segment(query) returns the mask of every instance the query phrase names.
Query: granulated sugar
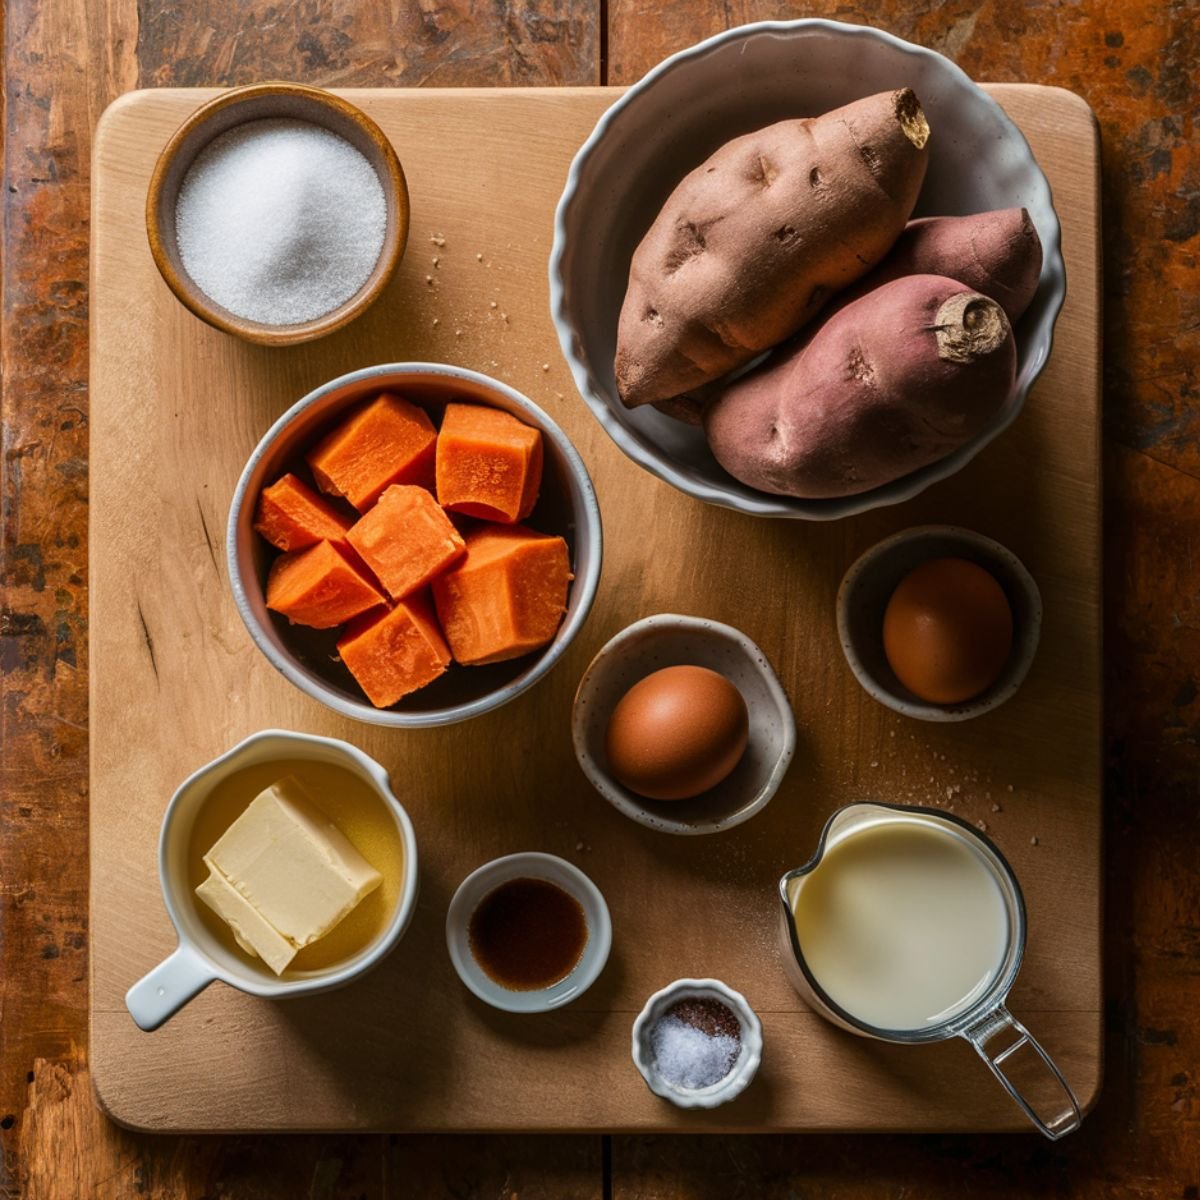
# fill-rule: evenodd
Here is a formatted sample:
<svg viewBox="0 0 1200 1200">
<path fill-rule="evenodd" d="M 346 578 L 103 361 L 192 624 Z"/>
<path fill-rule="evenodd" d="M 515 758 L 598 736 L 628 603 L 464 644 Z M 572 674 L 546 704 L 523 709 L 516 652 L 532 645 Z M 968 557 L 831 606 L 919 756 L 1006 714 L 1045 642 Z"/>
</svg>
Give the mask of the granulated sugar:
<svg viewBox="0 0 1200 1200">
<path fill-rule="evenodd" d="M 335 309 L 361 289 L 380 257 L 386 226 L 386 200 L 379 178 L 366 157 L 345 139 L 312 123 L 288 119 L 250 121 L 217 137 L 197 157 L 182 181 L 176 207 L 176 237 L 184 268 L 202 291 L 238 317 L 276 326 L 311 321 Z"/>
</svg>

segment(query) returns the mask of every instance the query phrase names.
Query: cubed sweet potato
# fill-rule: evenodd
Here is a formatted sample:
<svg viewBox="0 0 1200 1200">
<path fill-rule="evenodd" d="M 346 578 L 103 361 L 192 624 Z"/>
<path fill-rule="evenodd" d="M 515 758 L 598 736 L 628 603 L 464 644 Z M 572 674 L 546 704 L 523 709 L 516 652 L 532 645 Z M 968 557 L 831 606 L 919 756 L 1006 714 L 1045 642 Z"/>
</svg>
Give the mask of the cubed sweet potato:
<svg viewBox="0 0 1200 1200">
<path fill-rule="evenodd" d="M 715 457 L 736 479 L 765 492 L 808 498 L 851 496 L 887 483 L 944 457 L 977 434 L 1009 398 L 1017 357 L 1011 327 L 999 303 L 941 276 L 915 275 L 889 282 L 836 312 L 789 350 L 726 386 L 704 414 L 705 429 Z"/>
<path fill-rule="evenodd" d="M 455 660 L 465 665 L 505 661 L 536 649 L 552 640 L 565 612 L 568 586 L 571 577 L 567 547 L 563 538 L 542 534 L 523 526 L 487 524 L 467 534 L 464 561 L 434 581 L 433 590 L 438 616 Z"/>
<path fill-rule="evenodd" d="M 929 128 L 913 91 L 907 89 L 868 97 L 814 119 L 786 120 L 728 142 L 678 184 L 633 255 L 618 331 L 615 371 L 620 398 L 631 407 L 663 400 L 716 379 L 784 340 L 814 316 L 834 292 L 852 283 L 882 259 L 905 225 L 919 192 L 927 165 Z"/>
<path fill-rule="evenodd" d="M 444 673 L 450 661 L 450 653 L 436 621 L 427 595 L 416 593 L 386 611 L 366 614 L 351 623 L 336 644 L 341 658 L 374 706 L 384 708 L 430 683 Z"/>
<path fill-rule="evenodd" d="M 294 474 L 288 473 L 260 493 L 254 523 L 255 530 L 271 544 L 284 551 L 292 551 L 304 548 L 322 540 L 342 542 L 351 522 L 330 503 L 311 489 Z"/>
<path fill-rule="evenodd" d="M 346 538 L 375 574 L 393 599 L 398 599 L 423 586 L 462 557 L 465 551 L 464 540 L 432 495 L 422 487 L 410 485 L 393 485 L 383 492 L 377 503 L 354 524 Z"/>
<path fill-rule="evenodd" d="M 436 482 L 438 502 L 449 510 L 495 522 L 510 523 L 526 518 L 535 506 L 541 481 L 543 453 L 541 432 L 502 410 L 481 405 L 448 403 L 438 436 L 436 455 Z"/>
<path fill-rule="evenodd" d="M 306 456 L 317 484 L 323 491 L 344 497 L 361 512 L 366 511 L 389 485 L 400 483 L 432 487 L 436 432 L 428 414 L 421 408 L 394 394 L 383 393 L 340 424 Z"/>
<path fill-rule="evenodd" d="M 267 607 L 287 617 L 290 622 L 320 629 L 332 628 L 384 602 L 384 597 L 352 560 L 348 549 L 327 541 L 321 541 L 310 547 L 280 555 L 271 566 L 267 584 Z"/>
</svg>

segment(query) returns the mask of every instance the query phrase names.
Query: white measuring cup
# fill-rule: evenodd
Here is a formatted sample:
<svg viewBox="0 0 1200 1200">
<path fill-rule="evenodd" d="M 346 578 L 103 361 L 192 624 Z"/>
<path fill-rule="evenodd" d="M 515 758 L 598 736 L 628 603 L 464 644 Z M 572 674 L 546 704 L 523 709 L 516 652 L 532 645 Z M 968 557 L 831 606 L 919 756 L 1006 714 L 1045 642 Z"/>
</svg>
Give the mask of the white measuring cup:
<svg viewBox="0 0 1200 1200">
<path fill-rule="evenodd" d="M 274 999 L 308 995 L 343 986 L 372 969 L 395 947 L 407 928 L 415 911 L 418 889 L 418 861 L 415 835 L 410 819 L 392 791 L 387 770 L 357 747 L 337 739 L 279 730 L 266 730 L 253 735 L 197 770 L 179 786 L 166 809 L 160 833 L 158 867 L 165 906 L 179 938 L 178 948 L 127 990 L 126 1005 L 137 1026 L 148 1032 L 157 1028 L 208 985 L 218 979 L 251 995 Z M 201 811 L 218 784 L 239 770 L 265 762 L 294 763 L 297 759 L 336 765 L 358 775 L 375 791 L 395 822 L 404 854 L 403 881 L 387 926 L 353 957 L 333 968 L 275 975 L 265 964 L 232 950 L 216 938 L 203 921 L 188 877 L 187 858 L 191 832 Z"/>
<path fill-rule="evenodd" d="M 1082 1120 L 1076 1096 L 1051 1058 L 1025 1027 L 1009 1013 L 1005 1003 L 1021 966 L 1026 938 L 1026 914 L 1022 893 L 1013 871 L 993 843 L 964 821 L 935 809 L 857 802 L 836 811 L 824 826 L 815 855 L 805 864 L 785 874 L 779 884 L 785 950 L 784 961 L 790 980 L 814 1010 L 841 1027 L 858 1035 L 899 1044 L 919 1044 L 959 1037 L 966 1039 L 1036 1128 L 1053 1141 L 1077 1130 Z M 1007 944 L 990 984 L 963 1009 L 952 1009 L 947 1019 L 910 1029 L 887 1029 L 871 1025 L 840 1006 L 824 991 L 807 961 L 793 915 L 798 896 L 831 847 L 868 829 L 900 823 L 922 824 L 961 839 L 987 868 L 1000 891 L 1007 917 Z M 1039 1096 L 1037 1103 L 1025 1094 L 1035 1089 Z"/>
</svg>

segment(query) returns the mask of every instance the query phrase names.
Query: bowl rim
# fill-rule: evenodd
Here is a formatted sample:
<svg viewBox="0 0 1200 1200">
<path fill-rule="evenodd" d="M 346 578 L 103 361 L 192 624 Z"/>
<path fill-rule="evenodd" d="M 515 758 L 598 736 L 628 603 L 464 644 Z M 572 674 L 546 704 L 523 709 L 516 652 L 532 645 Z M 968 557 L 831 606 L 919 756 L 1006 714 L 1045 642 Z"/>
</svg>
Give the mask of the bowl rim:
<svg viewBox="0 0 1200 1200">
<path fill-rule="evenodd" d="M 571 735 L 577 762 L 592 787 L 623 815 L 656 832 L 682 836 L 701 836 L 724 832 L 743 824 L 765 808 L 778 791 L 794 757 L 797 741 L 795 714 L 787 695 L 765 652 L 745 633 L 733 626 L 711 619 L 672 613 L 656 613 L 642 618 L 622 628 L 600 647 L 582 674 L 572 702 Z M 651 813 L 626 789 L 617 784 L 608 772 L 589 752 L 579 701 L 602 662 L 631 640 L 650 629 L 676 633 L 690 631 L 719 638 L 735 645 L 754 665 L 774 703 L 781 718 L 782 745 L 769 774 L 753 800 L 727 818 L 705 820 L 695 823 Z"/>
<path fill-rule="evenodd" d="M 312 389 L 280 415 L 258 441 L 240 475 L 231 500 L 226 530 L 226 565 L 235 606 L 255 645 L 273 666 L 300 691 L 343 716 L 372 724 L 395 728 L 430 728 L 465 721 L 506 704 L 536 684 L 555 666 L 586 621 L 597 593 L 603 558 L 603 533 L 599 505 L 586 464 L 566 434 L 546 411 L 511 386 L 480 372 L 444 363 L 406 362 L 363 367 L 339 376 Z M 349 700 L 277 650 L 252 611 L 239 563 L 239 519 L 252 500 L 248 494 L 252 477 L 259 464 L 297 417 L 335 391 L 371 381 L 430 375 L 471 384 L 501 395 L 530 418 L 563 456 L 568 476 L 579 492 L 579 502 L 573 506 L 577 540 L 587 540 L 591 548 L 583 571 L 572 580 L 570 596 L 578 598 L 574 612 L 569 612 L 552 640 L 524 672 L 507 684 L 470 701 L 421 712 L 406 712 L 375 708 L 365 700 Z M 362 395 L 345 401 L 348 406 L 362 401 Z"/>
<path fill-rule="evenodd" d="M 145 213 L 146 232 L 153 259 L 162 278 L 179 301 L 200 320 L 221 331 L 260 345 L 283 346 L 309 341 L 342 328 L 374 303 L 389 283 L 405 251 L 412 214 L 405 173 L 391 142 L 373 118 L 352 102 L 326 89 L 289 81 L 266 81 L 229 88 L 198 106 L 173 133 L 157 157 L 148 186 Z M 187 274 L 176 269 L 165 249 L 165 237 L 158 218 L 167 177 L 185 141 L 217 114 L 250 101 L 272 96 L 289 96 L 311 101 L 355 125 L 378 148 L 387 176 L 379 181 L 393 194 L 397 215 L 390 232 L 385 235 L 375 267 L 363 285 L 337 307 L 311 321 L 277 325 L 239 317 L 214 301 Z M 192 161 L 211 142 L 210 138 L 198 146 Z"/>
<path fill-rule="evenodd" d="M 607 108 L 573 159 L 555 212 L 553 241 L 548 265 L 551 313 L 561 350 L 580 394 L 606 433 L 629 458 L 664 482 L 701 501 L 755 516 L 820 521 L 836 520 L 874 509 L 903 503 L 966 467 L 982 450 L 1009 427 L 1023 409 L 1027 396 L 1052 356 L 1055 326 L 1066 297 L 1066 275 L 1061 248 L 1061 229 L 1050 186 L 1024 135 L 1000 105 L 947 56 L 874 27 L 819 18 L 747 23 L 722 32 L 674 53 L 653 67 Z M 764 492 L 747 498 L 688 475 L 657 450 L 648 450 L 613 416 L 597 378 L 575 351 L 580 339 L 567 312 L 567 292 L 562 269 L 566 255 L 568 218 L 581 192 L 581 178 L 593 153 L 625 108 L 671 71 L 721 50 L 727 44 L 762 35 L 787 37 L 812 32 L 876 41 L 893 50 L 936 64 L 956 86 L 969 90 L 1025 152 L 1034 171 L 1049 223 L 1042 239 L 1043 277 L 1038 287 L 1048 287 L 1044 354 L 1024 384 L 1015 379 L 1005 407 L 986 429 L 947 456 L 888 483 L 855 495 L 821 500 L 774 496 Z"/>
<path fill-rule="evenodd" d="M 869 546 L 849 565 L 837 589 L 836 620 L 838 639 L 847 663 L 858 682 L 873 699 L 905 717 L 936 723 L 955 723 L 977 718 L 1001 706 L 1019 690 L 1032 666 L 1039 645 L 1043 611 L 1042 595 L 1034 578 L 1017 555 L 999 541 L 963 527 L 946 524 L 927 524 L 906 528 Z M 875 677 L 858 654 L 850 629 L 850 599 L 856 585 L 892 548 L 910 542 L 928 541 L 941 538 L 973 550 L 989 560 L 1002 564 L 1022 593 L 1029 610 L 1027 628 L 1014 638 L 1010 659 L 1000 677 L 982 694 L 957 704 L 943 705 L 898 696 Z"/>
<path fill-rule="evenodd" d="M 610 910 L 598 885 L 579 867 L 561 856 L 539 851 L 520 851 L 486 861 L 469 873 L 456 888 L 447 907 L 444 927 L 447 950 L 456 974 L 464 986 L 481 1001 L 500 1011 L 522 1014 L 542 1013 L 560 1009 L 578 1000 L 596 981 L 603 972 L 611 952 L 613 934 Z M 479 903 L 494 889 L 513 879 L 523 877 L 524 873 L 574 892 L 574 898 L 584 907 L 590 905 L 595 917 L 595 926 L 588 922 L 588 937 L 577 963 L 567 975 L 547 988 L 519 991 L 507 989 L 489 979 L 480 967 L 476 969 L 468 947 L 465 957 L 461 952 L 460 935 L 465 936 L 475 907 L 463 912 L 468 893 L 495 877 L 495 883 L 482 892 Z M 555 991 L 577 974 L 576 987 L 568 993 L 555 995 Z M 547 869 L 556 870 L 571 880 L 571 884 L 564 884 L 546 874 Z"/>
</svg>

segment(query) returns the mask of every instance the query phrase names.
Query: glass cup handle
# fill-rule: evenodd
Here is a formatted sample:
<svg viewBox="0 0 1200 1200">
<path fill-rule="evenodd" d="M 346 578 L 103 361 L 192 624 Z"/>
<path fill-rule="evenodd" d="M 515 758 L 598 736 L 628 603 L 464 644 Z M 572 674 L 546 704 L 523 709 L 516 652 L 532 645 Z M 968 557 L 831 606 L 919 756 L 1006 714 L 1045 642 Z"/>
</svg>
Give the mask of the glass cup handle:
<svg viewBox="0 0 1200 1200">
<path fill-rule="evenodd" d="M 1052 1140 L 1057 1140 L 1079 1128 L 1082 1118 L 1075 1095 L 1058 1068 L 1043 1048 L 1021 1023 L 1010 1014 L 1004 1005 L 999 1005 L 975 1022 L 962 1033 L 1017 1104 L 1043 1135 Z M 1037 1110 L 1019 1089 L 1005 1069 L 1008 1064 L 1016 1065 L 1021 1059 L 1057 1084 L 1056 1097 Z M 1030 1051 L 1041 1061 L 1030 1060 Z"/>
</svg>

